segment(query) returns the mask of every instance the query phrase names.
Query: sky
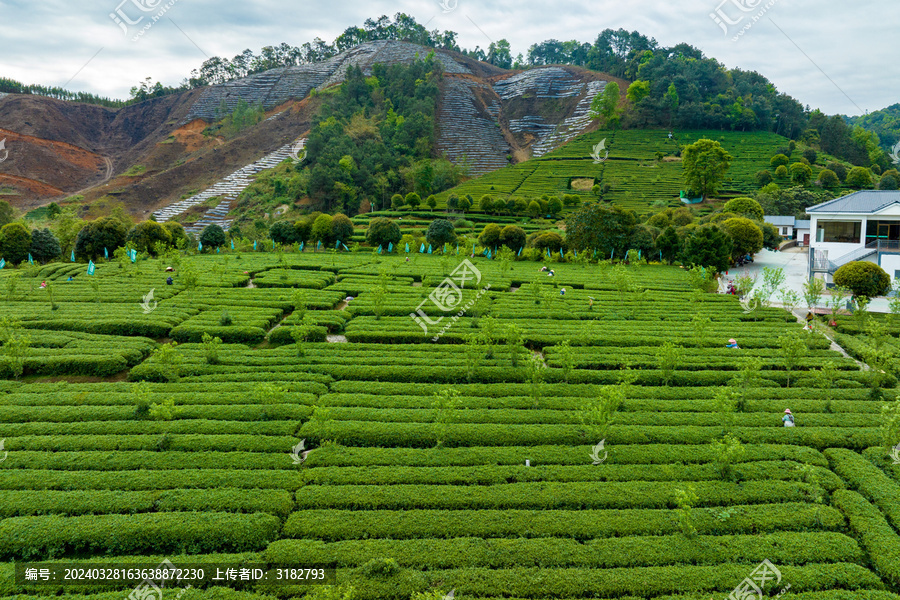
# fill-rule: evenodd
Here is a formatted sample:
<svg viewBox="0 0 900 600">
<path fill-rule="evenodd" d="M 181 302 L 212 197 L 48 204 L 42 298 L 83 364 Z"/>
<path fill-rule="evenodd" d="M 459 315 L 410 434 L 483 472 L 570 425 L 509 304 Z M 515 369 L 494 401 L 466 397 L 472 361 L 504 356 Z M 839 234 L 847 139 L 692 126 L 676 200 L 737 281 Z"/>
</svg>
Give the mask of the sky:
<svg viewBox="0 0 900 600">
<path fill-rule="evenodd" d="M 900 38 L 900 2 L 891 0 L 693 0 L 678 2 L 671 0 L 479 0 L 372 0 L 364 2 L 249 0 L 0 0 L 0 77 L 125 99 L 131 88 L 149 77 L 166 85 L 178 85 L 209 56 L 232 57 L 248 48 L 257 53 L 261 47 L 285 42 L 295 47 L 319 37 L 330 43 L 349 26 L 361 26 L 366 19 L 403 12 L 432 29 L 456 31 L 462 48 L 487 47 L 492 40 L 508 39 L 514 54 L 526 55 L 529 45 L 550 39 L 592 42 L 604 28 L 636 30 L 668 47 L 685 41 L 729 67 L 757 71 L 803 104 L 830 114 L 858 115 L 900 102 Z M 161 12 L 165 14 L 154 23 L 150 19 Z"/>
</svg>

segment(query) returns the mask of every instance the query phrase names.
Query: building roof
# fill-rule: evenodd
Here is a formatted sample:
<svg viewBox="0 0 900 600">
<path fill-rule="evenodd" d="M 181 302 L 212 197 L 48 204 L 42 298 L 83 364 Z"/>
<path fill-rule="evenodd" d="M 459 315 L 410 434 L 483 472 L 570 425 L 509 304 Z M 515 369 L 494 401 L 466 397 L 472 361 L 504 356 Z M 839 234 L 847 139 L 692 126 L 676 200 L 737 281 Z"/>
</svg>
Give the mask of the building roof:
<svg viewBox="0 0 900 600">
<path fill-rule="evenodd" d="M 794 224 L 794 228 L 797 229 L 810 229 L 811 220 L 796 220 Z"/>
<path fill-rule="evenodd" d="M 900 191 L 888 190 L 863 190 L 813 206 L 806 209 L 806 213 L 844 213 L 873 214 L 893 204 L 900 204 Z"/>
<path fill-rule="evenodd" d="M 764 222 L 777 226 L 795 226 L 795 217 L 791 216 L 764 216 Z"/>
</svg>

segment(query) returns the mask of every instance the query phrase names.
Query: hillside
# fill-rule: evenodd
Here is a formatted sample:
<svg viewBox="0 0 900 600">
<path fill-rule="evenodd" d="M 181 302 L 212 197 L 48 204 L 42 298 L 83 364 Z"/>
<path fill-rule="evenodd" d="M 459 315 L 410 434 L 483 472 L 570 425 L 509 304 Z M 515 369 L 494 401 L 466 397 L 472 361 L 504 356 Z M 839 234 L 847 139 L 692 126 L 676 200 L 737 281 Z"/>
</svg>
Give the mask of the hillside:
<svg viewBox="0 0 900 600">
<path fill-rule="evenodd" d="M 87 203 L 101 199 L 120 203 L 139 218 L 212 185 L 229 174 L 303 135 L 310 127 L 317 108 L 316 92 L 342 83 L 348 67 L 359 66 L 368 77 L 374 64 L 406 64 L 429 53 L 433 49 L 401 41 L 366 42 L 319 63 L 275 69 L 223 84 L 157 98 L 119 109 L 64 102 L 42 97 L 11 94 L 0 99 L 0 129 L 7 135 L 10 159 L 0 164 L 0 175 L 5 195 L 15 206 L 25 209 L 79 192 Z M 591 127 L 586 113 L 592 99 L 612 78 L 577 67 L 542 67 L 523 72 L 508 71 L 448 50 L 435 51 L 444 73 L 436 118 L 435 154 L 465 165 L 476 176 L 554 149 Z M 243 102 L 264 107 L 268 119 L 230 139 L 203 133 L 208 125 Z M 65 142 L 84 155 L 73 156 L 49 142 Z"/>
</svg>

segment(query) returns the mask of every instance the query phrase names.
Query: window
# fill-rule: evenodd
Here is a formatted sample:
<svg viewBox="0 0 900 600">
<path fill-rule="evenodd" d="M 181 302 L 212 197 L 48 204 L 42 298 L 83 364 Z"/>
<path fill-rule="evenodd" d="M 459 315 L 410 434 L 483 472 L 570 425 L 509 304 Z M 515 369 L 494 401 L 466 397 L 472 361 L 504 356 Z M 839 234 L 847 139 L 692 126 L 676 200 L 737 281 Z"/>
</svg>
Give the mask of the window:
<svg viewBox="0 0 900 600">
<path fill-rule="evenodd" d="M 782 227 L 782 232 L 781 232 L 783 236 L 787 236 L 788 234 L 788 227 Z"/>
<path fill-rule="evenodd" d="M 842 221 L 819 221 L 817 224 L 816 241 L 821 242 L 850 243 L 860 243 L 861 222 L 857 221 L 850 222 Z"/>
</svg>

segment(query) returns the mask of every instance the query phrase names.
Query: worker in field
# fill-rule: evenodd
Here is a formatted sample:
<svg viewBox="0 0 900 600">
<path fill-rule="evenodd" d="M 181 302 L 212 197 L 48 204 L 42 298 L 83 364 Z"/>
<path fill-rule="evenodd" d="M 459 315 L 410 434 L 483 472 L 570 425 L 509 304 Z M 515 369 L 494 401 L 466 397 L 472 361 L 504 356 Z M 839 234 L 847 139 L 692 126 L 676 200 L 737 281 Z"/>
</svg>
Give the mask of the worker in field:
<svg viewBox="0 0 900 600">
<path fill-rule="evenodd" d="M 740 349 L 735 339 L 731 338 L 726 346 L 726 348 L 733 349 Z"/>
<path fill-rule="evenodd" d="M 795 423 L 794 422 L 794 417 L 790 409 L 785 409 L 785 413 L 782 419 L 784 427 L 794 427 Z"/>
</svg>

